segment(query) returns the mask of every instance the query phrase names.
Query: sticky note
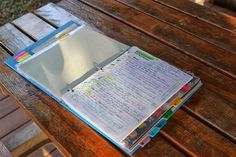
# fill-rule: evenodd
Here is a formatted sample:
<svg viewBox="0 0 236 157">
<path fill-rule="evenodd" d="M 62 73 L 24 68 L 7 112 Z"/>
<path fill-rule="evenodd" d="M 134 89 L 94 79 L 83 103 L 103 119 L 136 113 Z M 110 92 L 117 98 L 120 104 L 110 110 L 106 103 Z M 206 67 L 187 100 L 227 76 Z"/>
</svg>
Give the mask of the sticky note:
<svg viewBox="0 0 236 157">
<path fill-rule="evenodd" d="M 25 52 L 23 52 L 19 54 L 15 57 L 16 61 L 20 63 L 21 62 L 22 62 L 27 59 L 31 56 L 29 53 L 24 51 Z"/>
</svg>

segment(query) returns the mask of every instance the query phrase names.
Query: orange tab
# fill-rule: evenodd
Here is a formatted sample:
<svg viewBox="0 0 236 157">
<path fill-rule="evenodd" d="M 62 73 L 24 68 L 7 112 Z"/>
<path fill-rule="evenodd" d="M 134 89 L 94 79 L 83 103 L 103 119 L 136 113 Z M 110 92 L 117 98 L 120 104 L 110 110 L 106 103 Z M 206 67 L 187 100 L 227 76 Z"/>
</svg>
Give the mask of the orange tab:
<svg viewBox="0 0 236 157">
<path fill-rule="evenodd" d="M 176 97 L 170 104 L 170 106 L 177 107 L 182 101 L 183 100 L 179 97 Z"/>
</svg>

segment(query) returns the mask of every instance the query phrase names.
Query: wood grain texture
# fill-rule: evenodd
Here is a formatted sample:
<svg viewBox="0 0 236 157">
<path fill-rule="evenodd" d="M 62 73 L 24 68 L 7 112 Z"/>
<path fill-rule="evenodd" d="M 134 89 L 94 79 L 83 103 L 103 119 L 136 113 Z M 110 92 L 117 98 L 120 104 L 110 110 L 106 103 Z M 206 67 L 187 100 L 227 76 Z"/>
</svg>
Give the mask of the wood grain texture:
<svg viewBox="0 0 236 157">
<path fill-rule="evenodd" d="M 203 92 L 208 99 L 201 99 L 201 97 L 195 97 L 193 103 L 188 104 L 188 109 L 189 109 L 196 114 L 201 116 L 205 122 L 209 124 L 212 123 L 217 124 L 217 127 L 214 126 L 218 131 L 223 130 L 226 135 L 227 133 L 234 142 L 236 134 L 235 129 L 232 130 L 232 126 L 235 126 L 235 119 L 233 115 L 235 114 L 235 92 L 236 81 L 227 77 L 220 73 L 210 68 L 175 50 L 168 47 L 146 35 L 137 31 L 118 21 L 113 19 L 106 15 L 99 14 L 99 12 L 87 6 L 82 3 L 75 1 L 64 1 L 58 4 L 64 6 L 71 11 L 76 15 L 77 10 L 80 10 L 79 13 L 83 18 L 86 22 L 95 24 L 95 26 L 101 30 L 107 35 L 120 41 L 126 43 L 130 45 L 136 45 L 161 58 L 181 68 L 187 69 L 194 72 L 198 76 L 202 79 L 204 83 L 204 87 Z M 214 101 L 214 106 L 211 110 L 210 104 Z M 226 112 L 222 112 L 222 108 L 225 108 L 230 114 Z M 225 117 L 221 119 L 218 119 L 218 116 Z M 211 112 L 208 114 L 209 110 Z M 193 98 L 189 99 L 192 100 Z"/>
<path fill-rule="evenodd" d="M 0 42 L 10 50 L 14 53 L 17 52 L 30 45 L 34 42 L 33 41 L 29 39 L 26 35 L 23 34 L 11 24 L 8 23 L 0 27 Z"/>
<path fill-rule="evenodd" d="M 14 131 L 3 138 L 1 140 L 4 144 L 10 151 L 14 149 L 28 141 L 35 136 L 37 136 L 42 131 L 31 121 Z"/>
<path fill-rule="evenodd" d="M 53 151 L 53 152 L 46 156 L 47 157 L 64 157 L 57 149 Z"/>
<path fill-rule="evenodd" d="M 79 19 L 79 16 L 76 17 L 63 9 L 52 3 L 50 3 L 34 11 L 34 13 L 43 18 L 47 21 L 53 25 L 56 25 L 54 26 L 59 27 L 63 25 L 72 20 L 80 24 L 83 24 L 83 21 Z"/>
<path fill-rule="evenodd" d="M 11 150 L 12 155 L 16 157 L 24 157 L 32 153 L 32 150 L 38 149 L 39 148 L 46 143 L 50 142 L 49 141 L 47 136 L 42 132 L 40 132 L 40 133 L 35 136 L 34 136 L 29 140 L 28 140 L 24 143 L 15 148 L 16 149 Z"/>
<path fill-rule="evenodd" d="M 166 126 L 162 130 L 169 134 L 168 135 L 177 141 L 178 141 L 187 148 L 191 151 L 198 156 L 205 156 L 207 157 L 212 156 L 212 157 L 219 156 L 221 157 L 226 156 L 234 156 L 236 151 L 236 148 L 234 143 L 230 142 L 225 138 L 221 136 L 217 133 L 198 121 L 196 119 L 185 113 L 181 110 L 180 110 L 175 113 L 175 114 L 168 122 Z"/>
<path fill-rule="evenodd" d="M 26 157 L 46 157 L 50 155 L 51 153 L 52 152 L 57 149 L 55 147 L 52 143 L 49 143 L 43 146 L 39 149 L 35 151 Z"/>
<path fill-rule="evenodd" d="M 173 9 L 155 2 L 151 0 L 117 0 L 120 2 L 128 6 L 136 9 L 152 17 L 177 28 L 185 32 L 203 40 L 216 46 L 226 50 L 234 54 L 236 54 L 236 46 L 235 41 L 236 43 L 236 38 L 235 33 L 227 31 L 227 30 L 217 27 L 216 26 L 197 19 L 193 17 Z"/>
<path fill-rule="evenodd" d="M 1 119 L 10 113 L 14 111 L 19 108 L 12 99 L 13 98 L 8 97 L 4 99 L 5 100 L 0 101 L 0 119 Z"/>
<path fill-rule="evenodd" d="M 23 112 L 21 111 L 23 110 L 18 109 L 17 110 L 8 115 L 2 119 L 0 119 L 0 123 L 1 127 L 0 128 L 0 139 L 2 138 L 12 131 L 16 129 L 22 125 L 30 120 L 28 116 Z"/>
<path fill-rule="evenodd" d="M 116 18 L 129 25 L 151 36 L 157 40 L 166 44 L 199 61 L 218 70 L 223 73 L 228 75 L 236 79 L 236 65 L 232 63 L 236 63 L 236 55 L 233 54 L 221 49 L 221 48 L 215 46 L 184 32 L 178 29 L 160 21 L 150 16 L 148 16 L 134 9 L 121 4 L 115 1 L 103 0 L 104 1 L 89 0 L 85 0 L 82 2 L 93 5 L 102 12 L 105 12 L 114 18 Z"/>
<path fill-rule="evenodd" d="M 228 30 L 234 32 L 236 31 L 236 23 L 235 18 L 232 17 L 214 10 L 207 8 L 203 6 L 197 5 L 194 3 L 190 1 L 186 0 L 180 0 L 176 1 L 170 0 L 154 0 L 154 1 L 162 4 L 167 6 L 171 8 L 179 11 L 194 17 L 198 19 L 215 25 Z"/>
<path fill-rule="evenodd" d="M 55 28 L 45 22 L 44 21 L 33 14 L 32 13 L 28 13 L 13 21 L 12 23 L 16 26 L 21 30 L 29 35 L 36 40 L 38 40 L 44 37 L 50 33 L 54 30 L 55 30 Z"/>
<path fill-rule="evenodd" d="M 9 151 L 1 141 L 0 142 L 0 157 L 12 157 L 11 153 Z"/>
</svg>

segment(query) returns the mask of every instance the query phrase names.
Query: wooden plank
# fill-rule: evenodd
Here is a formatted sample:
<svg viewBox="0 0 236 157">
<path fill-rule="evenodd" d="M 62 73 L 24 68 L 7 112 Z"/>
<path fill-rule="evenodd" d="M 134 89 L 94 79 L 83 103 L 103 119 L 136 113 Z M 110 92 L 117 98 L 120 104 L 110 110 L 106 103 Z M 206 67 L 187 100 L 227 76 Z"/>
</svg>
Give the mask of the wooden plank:
<svg viewBox="0 0 236 157">
<path fill-rule="evenodd" d="M 7 97 L 7 98 L 1 101 L 0 102 L 0 119 L 1 119 L 10 113 L 14 111 L 19 108 L 15 103 L 10 97 Z"/>
<path fill-rule="evenodd" d="M 235 18 L 232 17 L 214 10 L 207 8 L 203 6 L 197 5 L 194 3 L 187 0 L 180 0 L 176 1 L 170 0 L 154 0 L 159 3 L 167 6 L 194 17 L 198 19 L 209 23 L 214 24 L 219 27 L 227 29 L 227 30 L 235 32 L 236 30 L 236 23 Z"/>
<path fill-rule="evenodd" d="M 138 150 L 133 156 L 136 157 L 136 156 L 139 157 L 159 157 L 157 156 L 164 157 L 172 157 L 172 156 L 176 157 L 189 156 L 188 154 L 184 154 L 177 149 L 166 140 L 162 137 L 159 135 L 158 135 L 155 137 L 144 147 Z M 170 145 L 169 146 L 169 147 L 166 146 Z"/>
<path fill-rule="evenodd" d="M 45 145 L 39 149 L 35 151 L 26 157 L 45 157 L 49 155 L 50 155 L 51 152 L 57 149 L 55 147 L 52 143 L 49 143 Z"/>
<path fill-rule="evenodd" d="M 36 136 L 41 133 L 41 131 L 34 123 L 30 121 L 31 122 L 29 122 L 23 126 L 14 131 L 3 138 L 1 140 L 4 144 L 10 151 L 18 147 L 28 141 L 35 136 Z"/>
<path fill-rule="evenodd" d="M 81 24 L 85 23 L 77 17 L 76 17 L 63 9 L 59 7 L 53 3 L 50 3 L 34 11 L 34 13 L 43 18 L 48 22 L 57 27 L 59 27 L 63 25 L 72 20 L 80 24 Z"/>
<path fill-rule="evenodd" d="M 234 119 L 235 109 L 234 110 L 235 102 L 235 95 L 233 90 L 225 90 L 224 86 L 219 86 L 219 83 L 223 81 L 224 83 L 228 82 L 223 79 L 234 81 L 230 83 L 236 84 L 236 82 L 213 70 L 212 69 L 208 71 L 208 67 L 186 56 L 185 56 L 170 48 L 165 46 L 161 43 L 143 34 L 132 29 L 126 25 L 122 24 L 118 21 L 116 21 L 109 16 L 103 15 L 97 11 L 77 1 L 63 1 L 59 3 L 59 5 L 66 8 L 71 11 L 76 15 L 76 12 L 79 12 L 79 14 L 86 22 L 95 24 L 96 27 L 102 30 L 105 34 L 110 36 L 123 42 L 130 43 L 130 45 L 137 45 L 141 47 L 159 57 L 164 58 L 169 62 L 186 69 L 189 69 L 194 72 L 198 76 L 200 76 L 204 83 L 204 93 L 207 98 L 203 100 L 201 97 L 196 97 L 188 106 L 197 106 L 195 111 L 207 109 L 208 112 L 211 108 L 207 105 L 214 100 L 214 102 L 216 107 L 210 112 L 210 117 L 206 114 L 201 117 L 205 121 L 210 125 L 209 120 L 214 124 L 214 122 L 218 121 L 217 125 L 214 129 L 222 134 L 223 132 L 230 134 L 230 140 L 235 141 L 235 131 L 231 131 L 232 124 L 235 125 L 235 120 L 230 120 L 230 123 L 217 117 L 226 117 Z M 231 113 L 228 117 L 227 112 L 222 111 L 222 108 L 227 108 L 227 111 L 231 111 Z M 221 81 L 220 82 L 215 79 L 220 77 Z M 227 93 L 232 96 L 226 97 Z M 217 106 L 221 104 L 221 107 L 217 108 Z M 232 87 L 233 86 L 229 84 L 228 87 Z M 220 130 L 225 130 L 222 132 Z M 212 92 L 215 91 L 215 93 Z"/>
<path fill-rule="evenodd" d="M 31 45 L 33 42 L 33 41 L 29 39 L 26 35 L 23 34 L 18 30 L 11 24 L 8 23 L 0 27 L 0 42 L 10 50 L 14 53 L 19 51 L 26 47 L 27 46 Z"/>
<path fill-rule="evenodd" d="M 236 12 L 230 10 L 219 6 L 213 4 L 209 2 L 203 5 L 211 9 L 215 10 L 224 14 L 226 14 L 233 17 L 234 18 L 236 18 Z"/>
<path fill-rule="evenodd" d="M 29 140 L 27 141 L 23 144 L 22 144 L 13 150 L 11 150 L 12 155 L 18 157 L 23 156 L 21 157 L 29 155 L 28 151 L 29 152 L 31 153 L 31 149 L 35 149 L 36 148 L 33 147 L 37 147 L 36 150 L 37 149 L 41 147 L 41 144 L 39 143 L 44 143 L 44 145 L 46 140 L 47 142 L 45 143 L 49 143 L 48 138 L 45 134 L 41 132 L 42 133 L 40 133 L 33 137 Z M 39 144 L 40 146 L 38 146 Z"/>
<path fill-rule="evenodd" d="M 213 156 L 211 157 L 220 156 L 234 156 L 236 151 L 236 148 L 234 143 L 230 142 L 226 139 L 207 127 L 203 124 L 198 122 L 197 120 L 185 113 L 181 110 L 180 110 L 176 112 L 176 113 L 168 122 L 168 123 L 163 129 L 163 131 L 168 132 L 168 136 L 169 136 L 178 141 L 181 141 L 182 146 L 183 145 L 198 156 Z M 205 153 L 208 152 L 207 154 Z"/>
<path fill-rule="evenodd" d="M 83 2 L 91 6 L 95 7 L 102 12 L 106 13 L 115 18 L 151 36 L 157 40 L 164 43 L 169 46 L 170 46 L 195 59 L 227 75 L 228 75 L 236 80 L 236 65 L 234 64 L 236 61 L 236 55 L 228 52 L 222 49 L 197 38 L 165 23 L 161 22 L 154 18 L 146 15 L 134 9 L 121 4 L 119 2 L 106 0 L 101 1 L 91 0 L 80 0 Z M 129 12 L 129 16 L 127 16 L 127 9 Z"/>
<path fill-rule="evenodd" d="M 0 157 L 12 157 L 11 153 L 9 151 L 1 141 L 0 142 Z"/>
<path fill-rule="evenodd" d="M 3 87 L 0 83 L 0 101 L 7 97 L 8 95 L 6 90 L 5 87 Z"/>
<path fill-rule="evenodd" d="M 7 90 L 4 88 L 4 85 L 3 87 L 1 83 L 0 85 L 0 101 L 8 96 Z M 5 51 L 0 45 L 0 52 L 1 52 Z M 5 63 L 0 63 L 0 65 L 1 65 Z"/>
<path fill-rule="evenodd" d="M 64 157 L 57 149 L 55 150 L 50 154 L 45 157 Z"/>
<path fill-rule="evenodd" d="M 30 36 L 36 40 L 38 40 L 44 37 L 50 33 L 54 30 L 55 30 L 55 28 L 48 24 L 44 21 L 33 14 L 32 13 L 28 13 L 13 21 L 12 23 L 16 26 L 21 30 L 26 33 L 29 34 L 30 31 Z"/>
<path fill-rule="evenodd" d="M 18 109 L 17 110 L 8 115 L 2 119 L 0 119 L 0 126 L 1 124 L 0 131 L 0 139 L 2 138 L 12 131 L 16 129 L 22 125 L 30 120 L 29 118 L 22 110 Z"/>
<path fill-rule="evenodd" d="M 120 2 L 128 6 L 138 10 L 143 13 L 153 17 L 163 22 L 173 26 L 187 33 L 197 37 L 205 41 L 206 42 L 213 44 L 235 54 L 236 54 L 236 48 L 235 44 L 236 40 L 234 40 L 235 36 L 235 33 L 227 31 L 227 30 L 217 27 L 214 25 L 210 24 L 178 11 L 150 0 L 117 0 Z"/>
</svg>

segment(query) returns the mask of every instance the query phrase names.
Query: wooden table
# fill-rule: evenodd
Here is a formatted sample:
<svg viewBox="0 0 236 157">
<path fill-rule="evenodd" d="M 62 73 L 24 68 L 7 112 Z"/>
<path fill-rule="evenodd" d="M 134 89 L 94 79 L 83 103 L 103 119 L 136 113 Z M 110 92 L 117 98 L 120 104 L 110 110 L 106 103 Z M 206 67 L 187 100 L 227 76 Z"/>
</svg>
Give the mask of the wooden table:
<svg viewBox="0 0 236 157">
<path fill-rule="evenodd" d="M 49 4 L 31 13 L 29 13 L 17 19 L 12 22 L 0 27 L 0 39 L 1 43 L 0 56 L 0 80 L 1 84 L 0 91 L 4 90 L 3 85 L 15 99 L 19 105 L 40 127 L 66 156 L 126 156 L 121 151 L 61 106 L 58 103 L 7 67 L 3 62 L 6 58 L 22 49 L 51 32 L 60 26 L 71 20 L 79 21 L 78 17 L 95 27 L 105 34 L 111 37 L 129 45 L 136 45 L 145 50 L 179 67 L 192 71 L 203 80 L 204 86 L 171 118 L 167 124 L 153 140 L 143 148 L 137 151 L 134 156 L 208 156 L 236 156 L 236 49 L 236 19 L 232 17 L 200 6 L 185 0 L 69 0 L 64 0 L 56 4 Z"/>
</svg>

